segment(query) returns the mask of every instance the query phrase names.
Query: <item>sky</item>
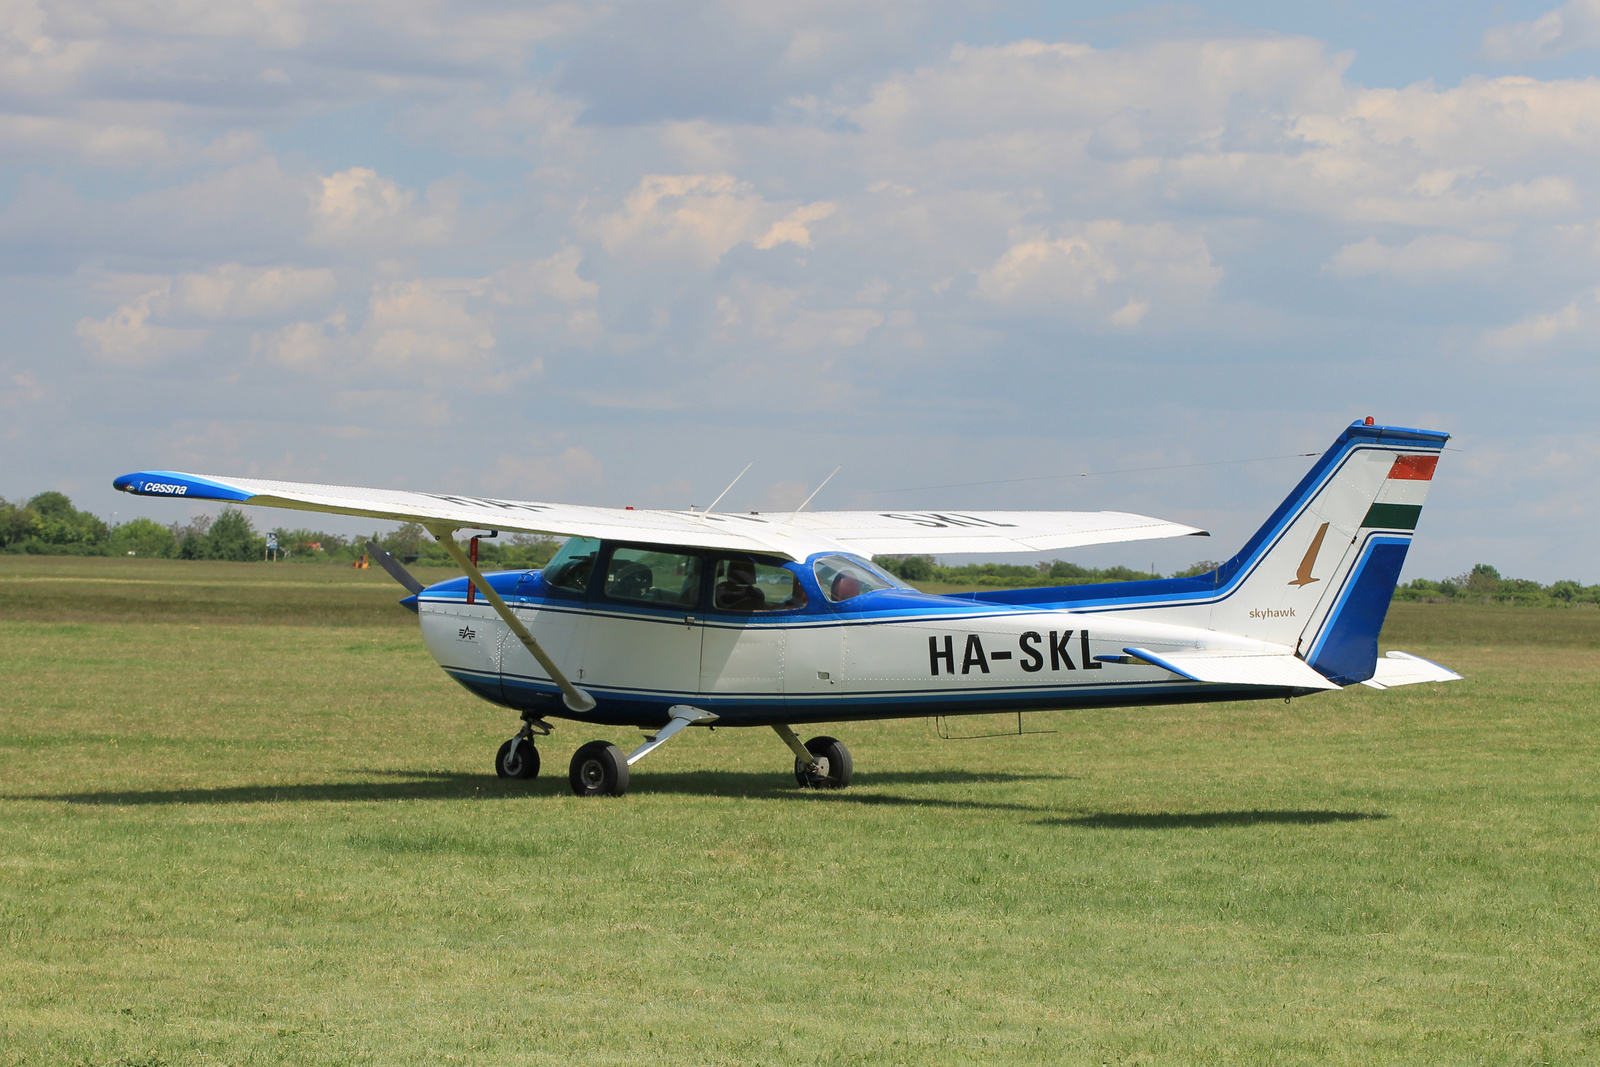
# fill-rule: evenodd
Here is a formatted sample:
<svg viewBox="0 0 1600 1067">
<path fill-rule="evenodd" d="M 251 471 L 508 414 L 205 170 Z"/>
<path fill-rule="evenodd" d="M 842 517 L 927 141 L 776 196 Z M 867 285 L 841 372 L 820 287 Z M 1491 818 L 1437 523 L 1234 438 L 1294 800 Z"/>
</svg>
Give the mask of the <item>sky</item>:
<svg viewBox="0 0 1600 1067">
<path fill-rule="evenodd" d="M 703 507 L 752 461 L 724 508 L 792 509 L 838 466 L 812 508 L 1027 508 L 1138 511 L 1209 528 L 1214 538 L 1082 550 L 1074 562 L 1175 568 L 1232 554 L 1346 424 L 1361 418 L 1451 432 L 1405 576 L 1450 577 L 1484 561 L 1518 577 L 1600 582 L 1596 339 L 1600 328 L 1600 1 L 1116 4 L 790 0 L 627 2 L 0 0 L 0 495 L 13 500 L 54 488 L 105 518 L 186 519 L 182 504 L 117 495 L 109 482 L 130 469 L 168 469 L 620 506 Z M 348 520 L 255 510 L 255 522 L 354 531 Z"/>
</svg>

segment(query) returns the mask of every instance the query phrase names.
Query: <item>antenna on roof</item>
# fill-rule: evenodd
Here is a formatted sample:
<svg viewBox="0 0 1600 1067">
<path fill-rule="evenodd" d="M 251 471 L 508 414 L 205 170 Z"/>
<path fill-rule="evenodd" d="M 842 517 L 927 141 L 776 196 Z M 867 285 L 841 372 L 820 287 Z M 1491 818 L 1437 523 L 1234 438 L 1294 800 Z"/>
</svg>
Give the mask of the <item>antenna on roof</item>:
<svg viewBox="0 0 1600 1067">
<path fill-rule="evenodd" d="M 713 500 L 712 504 L 707 507 L 701 515 L 708 514 L 713 511 L 716 505 L 733 487 L 753 465 L 753 461 L 750 461 L 717 497 Z"/>
<path fill-rule="evenodd" d="M 788 522 L 792 524 L 797 516 L 826 485 L 831 479 L 835 475 L 842 469 L 842 465 L 836 467 L 802 503 L 795 510 L 789 518 Z"/>
</svg>

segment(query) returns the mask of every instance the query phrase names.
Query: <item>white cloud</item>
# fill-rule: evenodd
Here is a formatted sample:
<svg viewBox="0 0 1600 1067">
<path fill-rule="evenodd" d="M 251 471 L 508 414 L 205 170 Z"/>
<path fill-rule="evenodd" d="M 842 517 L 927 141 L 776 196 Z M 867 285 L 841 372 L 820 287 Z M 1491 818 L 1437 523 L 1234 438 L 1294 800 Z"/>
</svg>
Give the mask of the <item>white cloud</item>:
<svg viewBox="0 0 1600 1067">
<path fill-rule="evenodd" d="M 1425 235 L 1399 247 L 1384 246 L 1374 236 L 1342 247 L 1324 268 L 1336 276 L 1345 277 L 1381 274 L 1418 282 L 1431 280 L 1441 276 L 1505 262 L 1510 252 L 1504 245 L 1495 242 L 1462 238 L 1451 235 Z"/>
<path fill-rule="evenodd" d="M 243 319 L 277 315 L 332 298 L 337 288 L 333 271 L 325 268 L 309 269 L 284 266 L 265 268 L 248 268 L 236 263 L 221 265 L 209 272 L 183 274 L 174 279 L 168 301 L 172 308 L 203 319 Z"/>
<path fill-rule="evenodd" d="M 494 352 L 497 342 L 488 318 L 468 311 L 463 294 L 448 283 L 415 281 L 375 288 L 362 334 L 363 345 L 371 362 L 387 370 L 403 370 L 409 367 L 436 365 L 461 366 Z"/>
<path fill-rule="evenodd" d="M 1135 299 L 1125 293 L 1129 283 L 1146 293 L 1156 289 L 1167 299 L 1192 300 L 1209 292 L 1221 278 L 1221 269 L 1213 263 L 1203 235 L 1179 231 L 1169 224 L 1131 225 L 1115 220 L 1098 220 L 1083 226 L 1070 228 L 1067 236 L 1015 235 L 1011 246 L 992 265 L 978 274 L 974 293 L 981 298 L 999 304 L 1042 310 L 1074 305 L 1102 305 L 1113 301 L 1122 305 L 1110 320 L 1117 326 L 1135 326 L 1150 307 L 1150 299 Z"/>
<path fill-rule="evenodd" d="M 570 245 L 551 256 L 538 260 L 517 261 L 501 268 L 488 281 L 488 287 L 496 303 L 511 304 L 527 304 L 550 299 L 569 305 L 591 302 L 599 295 L 599 285 L 581 277 L 578 272 L 583 256 L 581 247 Z"/>
<path fill-rule="evenodd" d="M 49 390 L 38 379 L 36 373 L 26 371 L 10 375 L 9 382 L 0 394 L 0 406 L 13 410 L 40 402 L 49 395 Z"/>
<path fill-rule="evenodd" d="M 1537 313 L 1503 328 L 1488 332 L 1483 339 L 1484 346 L 1491 352 L 1514 356 L 1540 349 L 1571 335 L 1592 338 L 1600 324 L 1600 288 L 1581 294 L 1562 307 L 1552 312 Z"/>
<path fill-rule="evenodd" d="M 169 161 L 177 148 L 166 132 L 156 126 L 72 116 L 25 114 L 0 114 L 0 142 L 10 154 L 26 157 L 72 157 L 88 163 L 108 166 L 163 165 Z"/>
<path fill-rule="evenodd" d="M 295 370 L 314 371 L 326 369 L 340 361 L 342 341 L 336 333 L 344 323 L 343 315 L 337 315 L 321 323 L 303 322 L 291 323 L 267 335 L 257 334 L 252 339 L 252 351 L 275 363 Z"/>
<path fill-rule="evenodd" d="M 786 242 L 811 247 L 809 224 L 831 215 L 835 205 L 824 202 L 803 205 L 781 215 L 782 208 L 769 203 L 748 184 L 726 174 L 646 175 L 624 202 L 620 210 L 601 217 L 597 229 L 602 244 L 608 252 L 658 263 L 686 260 L 704 269 L 713 265 L 734 246 L 749 240 L 764 250 Z"/>
<path fill-rule="evenodd" d="M 1483 39 L 1484 54 L 1491 60 L 1504 63 L 1543 59 L 1562 55 L 1577 49 L 1600 45 L 1600 0 L 1570 0 L 1564 4 L 1532 20 L 1495 26 L 1486 32 Z"/>
<path fill-rule="evenodd" d="M 877 308 L 847 307 L 815 308 L 805 306 L 805 294 L 795 289 L 766 285 L 743 283 L 717 300 L 718 338 L 737 344 L 746 340 L 773 342 L 780 350 L 787 352 L 814 353 L 821 350 L 861 346 L 870 333 L 885 322 L 885 315 Z"/>
<path fill-rule="evenodd" d="M 419 204 L 415 191 L 404 188 L 370 168 L 354 167 L 322 178 L 313 198 L 311 217 L 311 239 L 314 244 L 336 247 L 380 247 L 433 245 L 445 242 L 453 231 L 458 206 L 449 187 L 441 183 L 434 186 L 425 204 Z"/>
<path fill-rule="evenodd" d="M 480 473 L 478 481 L 482 491 L 501 497 L 533 499 L 569 499 L 574 495 L 591 493 L 605 482 L 605 466 L 589 449 L 579 446 L 570 446 L 555 454 L 529 454 L 529 450 L 497 449 L 491 464 Z"/>
<path fill-rule="evenodd" d="M 151 322 L 152 305 L 166 298 L 165 289 L 155 289 L 120 307 L 104 320 L 87 318 L 80 320 L 76 329 L 76 334 L 99 362 L 122 368 L 139 368 L 149 366 L 171 357 L 191 352 L 206 342 L 210 332 L 199 329 L 166 327 Z"/>
<path fill-rule="evenodd" d="M 84 318 L 75 328 L 80 341 L 103 363 L 125 367 L 142 367 L 197 349 L 213 335 L 208 330 L 169 324 L 193 320 L 226 321 L 276 317 L 331 298 L 336 287 L 332 270 L 291 267 L 250 268 L 232 262 L 205 272 L 192 272 L 174 276 L 112 275 L 100 281 L 100 288 L 114 294 L 124 294 L 124 302 L 105 319 Z"/>
<path fill-rule="evenodd" d="M 811 246 L 811 236 L 808 224 L 824 219 L 834 213 L 837 205 L 827 202 L 817 202 L 800 207 L 775 223 L 755 244 L 756 248 L 766 250 L 784 243 L 791 243 L 807 249 Z"/>
</svg>

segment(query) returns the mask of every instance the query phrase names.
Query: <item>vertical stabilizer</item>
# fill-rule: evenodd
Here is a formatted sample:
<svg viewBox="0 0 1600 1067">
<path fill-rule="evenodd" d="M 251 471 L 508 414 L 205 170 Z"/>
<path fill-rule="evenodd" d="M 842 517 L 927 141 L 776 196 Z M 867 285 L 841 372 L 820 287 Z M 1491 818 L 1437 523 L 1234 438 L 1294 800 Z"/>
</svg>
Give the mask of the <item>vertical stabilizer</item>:
<svg viewBox="0 0 1600 1067">
<path fill-rule="evenodd" d="M 1439 456 L 1447 434 L 1357 423 L 1346 430 L 1238 556 L 1218 570 L 1218 584 L 1229 592 L 1211 603 L 1210 627 L 1288 646 L 1324 675 L 1342 685 L 1370 678 L 1377 658 L 1377 640 Z"/>
</svg>

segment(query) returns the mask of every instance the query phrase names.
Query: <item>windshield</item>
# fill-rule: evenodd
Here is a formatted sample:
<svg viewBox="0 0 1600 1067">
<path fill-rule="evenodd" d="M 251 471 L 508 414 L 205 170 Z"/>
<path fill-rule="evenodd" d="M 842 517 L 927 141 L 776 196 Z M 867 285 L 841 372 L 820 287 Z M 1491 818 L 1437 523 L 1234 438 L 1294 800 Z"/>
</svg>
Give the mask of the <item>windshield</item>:
<svg viewBox="0 0 1600 1067">
<path fill-rule="evenodd" d="M 543 570 L 544 580 L 554 587 L 582 593 L 586 591 L 589 579 L 600 545 L 600 540 L 573 536 L 564 544 Z"/>
<path fill-rule="evenodd" d="M 814 574 L 826 598 L 832 602 L 841 602 L 867 593 L 889 588 L 910 589 L 906 584 L 858 558 L 844 555 L 829 555 L 817 559 L 813 565 Z"/>
</svg>

